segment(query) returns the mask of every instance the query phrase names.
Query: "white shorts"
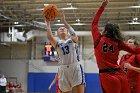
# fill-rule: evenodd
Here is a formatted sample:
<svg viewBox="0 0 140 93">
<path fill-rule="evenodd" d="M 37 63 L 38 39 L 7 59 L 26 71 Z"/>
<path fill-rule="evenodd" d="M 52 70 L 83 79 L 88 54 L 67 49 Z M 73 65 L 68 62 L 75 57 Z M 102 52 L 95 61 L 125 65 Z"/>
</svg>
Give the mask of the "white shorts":
<svg viewBox="0 0 140 93">
<path fill-rule="evenodd" d="M 59 89 L 63 92 L 71 91 L 73 87 L 81 84 L 85 84 L 85 77 L 82 66 L 77 62 L 69 65 L 60 65 L 58 72 L 58 79 Z"/>
</svg>

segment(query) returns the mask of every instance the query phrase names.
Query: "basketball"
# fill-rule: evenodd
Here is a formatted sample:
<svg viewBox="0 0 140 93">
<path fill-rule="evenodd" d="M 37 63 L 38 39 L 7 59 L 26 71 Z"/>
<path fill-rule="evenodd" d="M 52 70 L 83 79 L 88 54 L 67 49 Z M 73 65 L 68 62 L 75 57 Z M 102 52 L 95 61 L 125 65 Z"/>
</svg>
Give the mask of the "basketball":
<svg viewBox="0 0 140 93">
<path fill-rule="evenodd" d="M 48 20 L 54 20 L 56 16 L 57 18 L 58 14 L 58 10 L 57 6 L 53 4 L 48 4 L 50 5 L 45 6 L 43 12 L 44 17 Z"/>
</svg>

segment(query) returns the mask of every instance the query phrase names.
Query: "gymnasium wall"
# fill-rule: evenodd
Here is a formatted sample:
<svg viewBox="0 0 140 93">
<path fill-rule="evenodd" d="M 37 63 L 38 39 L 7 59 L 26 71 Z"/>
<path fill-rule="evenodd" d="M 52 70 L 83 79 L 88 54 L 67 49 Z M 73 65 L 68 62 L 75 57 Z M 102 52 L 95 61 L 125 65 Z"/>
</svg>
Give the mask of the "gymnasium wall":
<svg viewBox="0 0 140 93">
<path fill-rule="evenodd" d="M 5 45 L 0 44 L 0 59 L 29 59 L 30 57 L 30 52 L 31 54 L 30 49 L 30 44 L 28 43 L 23 43 L 15 44 L 17 43 L 13 44 L 15 43 L 12 44 L 8 43 Z"/>
</svg>

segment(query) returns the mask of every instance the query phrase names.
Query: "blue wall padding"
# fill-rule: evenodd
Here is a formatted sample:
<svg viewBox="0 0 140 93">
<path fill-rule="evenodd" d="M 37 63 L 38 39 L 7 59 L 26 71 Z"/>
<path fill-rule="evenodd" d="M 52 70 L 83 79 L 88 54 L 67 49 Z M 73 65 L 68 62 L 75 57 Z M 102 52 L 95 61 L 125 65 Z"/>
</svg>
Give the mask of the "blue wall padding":
<svg viewBox="0 0 140 93">
<path fill-rule="evenodd" d="M 28 92 L 48 92 L 55 93 L 55 84 L 49 92 L 48 89 L 48 88 L 50 84 L 54 78 L 55 77 L 55 73 L 33 73 L 29 72 L 28 75 Z M 98 73 L 85 73 L 86 84 L 85 93 L 102 93 L 101 90 L 99 78 Z"/>
</svg>

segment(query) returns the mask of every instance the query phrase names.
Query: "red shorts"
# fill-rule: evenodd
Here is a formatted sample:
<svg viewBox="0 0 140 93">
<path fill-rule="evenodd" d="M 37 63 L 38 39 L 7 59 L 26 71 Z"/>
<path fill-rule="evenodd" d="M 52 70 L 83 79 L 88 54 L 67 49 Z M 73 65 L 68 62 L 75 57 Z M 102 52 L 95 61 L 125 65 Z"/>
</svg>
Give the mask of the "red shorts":
<svg viewBox="0 0 140 93">
<path fill-rule="evenodd" d="M 103 91 L 103 93 L 130 93 L 130 90 L 129 86 L 128 81 L 123 71 L 120 70 L 115 72 L 110 72 L 100 73 L 100 81 Z"/>
</svg>

